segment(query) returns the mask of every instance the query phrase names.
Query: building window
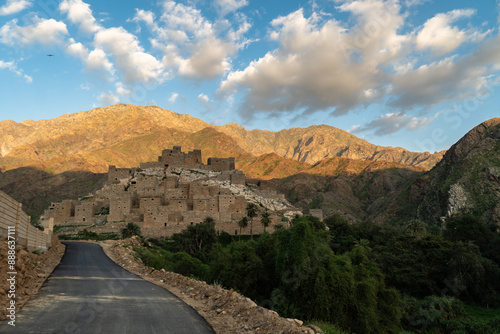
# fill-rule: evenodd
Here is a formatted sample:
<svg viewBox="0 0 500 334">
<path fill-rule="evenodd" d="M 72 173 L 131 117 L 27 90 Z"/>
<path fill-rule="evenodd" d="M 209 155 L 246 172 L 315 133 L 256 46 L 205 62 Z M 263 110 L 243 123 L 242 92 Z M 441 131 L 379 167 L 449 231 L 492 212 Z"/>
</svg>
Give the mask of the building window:
<svg viewBox="0 0 500 334">
<path fill-rule="evenodd" d="M 85 222 L 85 218 L 83 218 L 83 222 Z"/>
<path fill-rule="evenodd" d="M 164 226 L 167 227 L 167 223 L 164 223 Z"/>
</svg>

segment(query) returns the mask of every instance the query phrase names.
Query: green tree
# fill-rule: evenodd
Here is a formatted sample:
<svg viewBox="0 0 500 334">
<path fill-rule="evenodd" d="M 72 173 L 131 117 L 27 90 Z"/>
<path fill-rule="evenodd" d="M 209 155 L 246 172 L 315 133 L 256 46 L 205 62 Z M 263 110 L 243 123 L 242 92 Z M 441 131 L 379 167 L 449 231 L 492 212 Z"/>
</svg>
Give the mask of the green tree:
<svg viewBox="0 0 500 334">
<path fill-rule="evenodd" d="M 295 220 L 292 229 L 276 231 L 276 275 L 280 280 L 272 295 L 273 308 L 283 315 L 289 317 L 297 317 L 305 319 L 318 319 L 335 323 L 344 328 L 358 333 L 397 333 L 400 316 L 399 310 L 400 299 L 397 291 L 385 287 L 384 276 L 373 261 L 367 256 L 365 248 L 361 246 L 355 247 L 352 252 L 341 255 L 335 255 L 328 246 L 329 232 L 316 228 L 313 222 L 308 221 L 307 216 Z"/>
<path fill-rule="evenodd" d="M 217 242 L 217 238 L 214 221 L 211 217 L 207 217 L 203 222 L 192 226 L 188 226 L 188 228 L 180 233 L 173 234 L 172 238 L 175 242 L 175 246 L 174 249 L 179 252 L 185 252 L 192 256 L 202 260 L 207 256 L 210 251 L 213 244 Z"/>
<path fill-rule="evenodd" d="M 265 272 L 261 258 L 256 254 L 254 241 L 240 241 L 231 244 L 226 248 L 216 245 L 210 255 L 210 277 L 215 281 L 219 281 L 223 286 L 236 289 L 246 296 L 258 299 L 263 283 L 263 276 Z"/>
<path fill-rule="evenodd" d="M 271 214 L 266 210 L 266 211 L 262 213 L 261 220 L 261 221 L 262 226 L 263 224 L 264 232 L 266 232 L 266 228 L 270 225 L 271 221 L 271 217 L 270 219 Z"/>
<path fill-rule="evenodd" d="M 248 220 L 249 220 L 247 216 L 244 216 L 238 223 L 240 230 L 239 236 L 239 240 L 241 240 L 242 229 L 247 227 L 248 225 Z"/>
<path fill-rule="evenodd" d="M 450 218 L 446 223 L 446 229 L 444 232 L 444 236 L 451 241 L 472 241 L 478 246 L 483 253 L 488 249 L 488 247 L 495 237 L 496 233 L 491 231 L 480 219 L 470 214 L 466 214 L 464 215 Z"/>
<path fill-rule="evenodd" d="M 133 235 L 137 235 L 140 236 L 141 234 L 140 228 L 137 224 L 130 222 L 129 222 L 126 227 L 121 230 L 122 238 L 129 238 L 133 236 Z"/>
<path fill-rule="evenodd" d="M 253 240 L 253 218 L 257 216 L 258 214 L 258 209 L 255 203 L 248 203 L 247 208 L 246 206 L 247 215 L 250 219 L 250 229 L 251 237 Z"/>
</svg>

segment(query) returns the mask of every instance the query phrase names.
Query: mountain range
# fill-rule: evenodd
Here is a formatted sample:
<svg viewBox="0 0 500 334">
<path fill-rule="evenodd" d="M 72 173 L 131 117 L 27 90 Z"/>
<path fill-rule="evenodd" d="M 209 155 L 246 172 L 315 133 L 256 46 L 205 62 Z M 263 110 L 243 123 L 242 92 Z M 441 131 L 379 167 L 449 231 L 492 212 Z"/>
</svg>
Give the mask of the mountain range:
<svg viewBox="0 0 500 334">
<path fill-rule="evenodd" d="M 278 156 L 312 164 L 327 158 L 342 157 L 360 160 L 395 162 L 428 169 L 432 168 L 442 157 L 444 152 L 431 154 L 411 152 L 401 148 L 386 147 L 374 145 L 345 131 L 326 125 L 287 129 L 276 132 L 260 130 L 248 130 L 234 123 L 221 126 L 214 126 L 192 116 L 179 114 L 154 106 L 118 105 L 65 115 L 52 120 L 26 121 L 19 123 L 8 121 L 0 121 L 0 169 L 5 170 L 26 166 L 32 166 L 54 173 L 77 169 L 95 172 L 106 172 L 108 164 L 114 164 L 125 167 L 138 164 L 139 162 L 155 160 L 161 149 L 182 143 L 184 149 L 201 148 L 205 159 L 211 156 L 227 157 L 234 156 L 240 164 L 244 164 L 254 157 L 274 153 Z"/>
<path fill-rule="evenodd" d="M 452 175 L 464 175 L 462 168 L 478 170 L 476 181 L 487 179 L 486 193 L 495 189 L 490 183 L 500 165 L 497 160 L 477 157 L 482 155 L 498 157 L 498 140 L 484 133 L 496 133 L 500 119 L 493 119 L 474 129 L 465 138 L 476 138 L 473 145 L 471 140 L 460 141 L 447 152 L 423 153 L 411 152 L 401 148 L 377 146 L 337 128 L 325 125 L 287 129 L 276 132 L 261 130 L 248 130 L 234 123 L 221 126 L 214 126 L 192 116 L 179 114 L 153 106 L 117 105 L 75 113 L 50 120 L 14 122 L 0 121 L 0 188 L 24 204 L 27 212 L 36 217 L 53 201 L 83 196 L 103 185 L 109 164 L 124 167 L 138 166 L 140 162 L 155 161 L 162 149 L 182 144 L 183 151 L 201 148 L 204 160 L 211 156 L 236 158 L 237 168 L 243 170 L 248 177 L 267 180 L 268 185 L 282 191 L 292 203 L 304 209 L 321 208 L 328 214 L 339 213 L 353 220 L 371 219 L 379 221 L 416 218 L 437 221 L 448 213 L 450 197 L 454 201 L 465 192 L 468 199 L 460 208 L 474 207 L 478 191 L 468 186 L 468 177 L 457 178 Z M 491 202 L 481 214 L 487 219 L 500 215 Z M 478 133 L 482 126 L 490 130 Z M 485 163 L 472 166 L 479 159 Z M 492 138 L 496 143 L 483 144 Z"/>
</svg>

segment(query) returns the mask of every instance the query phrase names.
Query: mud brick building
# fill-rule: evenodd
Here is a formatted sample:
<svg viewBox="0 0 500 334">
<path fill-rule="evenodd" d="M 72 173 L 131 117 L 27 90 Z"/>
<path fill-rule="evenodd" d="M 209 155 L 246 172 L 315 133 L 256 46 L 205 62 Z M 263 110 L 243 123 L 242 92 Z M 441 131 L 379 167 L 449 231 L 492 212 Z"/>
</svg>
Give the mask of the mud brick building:
<svg viewBox="0 0 500 334">
<path fill-rule="evenodd" d="M 132 222 L 140 225 L 143 236 L 168 236 L 180 232 L 188 226 L 202 222 L 207 217 L 212 217 L 215 221 L 217 230 L 235 234 L 239 232 L 238 221 L 245 216 L 247 203 L 245 197 L 234 193 L 228 188 L 220 185 L 237 185 L 244 187 L 246 179 L 244 173 L 235 169 L 235 158 L 208 158 L 206 166 L 202 161 L 201 149 L 183 153 L 180 146 L 175 146 L 171 149 L 163 150 L 157 161 L 141 163 L 139 168 L 119 168 L 109 165 L 108 180 L 105 186 L 94 194 L 80 200 L 66 200 L 59 203 L 52 203 L 43 215 L 42 224 L 48 224 L 49 219 L 53 219 L 55 225 L 87 225 L 104 224 L 108 222 Z M 256 220 L 253 225 L 254 233 L 258 233 L 260 224 Z M 281 223 L 281 218 L 273 214 L 273 224 Z M 197 175 L 195 179 L 191 179 L 193 174 Z M 207 185 L 210 180 L 216 181 Z"/>
</svg>

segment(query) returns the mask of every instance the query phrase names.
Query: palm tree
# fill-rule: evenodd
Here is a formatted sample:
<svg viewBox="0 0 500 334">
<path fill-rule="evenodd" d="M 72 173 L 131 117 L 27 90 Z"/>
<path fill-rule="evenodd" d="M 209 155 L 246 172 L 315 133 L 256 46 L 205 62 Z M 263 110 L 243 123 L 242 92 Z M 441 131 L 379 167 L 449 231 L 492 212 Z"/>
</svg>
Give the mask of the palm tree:
<svg viewBox="0 0 500 334">
<path fill-rule="evenodd" d="M 253 218 L 257 216 L 258 212 L 258 210 L 256 204 L 253 203 L 249 203 L 247 206 L 246 211 L 247 209 L 247 215 L 250 219 L 250 220 L 251 228 L 250 226 L 251 239 L 253 239 Z"/>
<path fill-rule="evenodd" d="M 242 228 L 246 228 L 248 225 L 248 220 L 249 220 L 247 216 L 245 216 L 238 222 L 239 228 L 240 226 L 239 240 L 241 240 L 241 234 Z"/>
<path fill-rule="evenodd" d="M 266 210 L 263 214 L 262 212 L 261 222 L 264 228 L 264 232 L 266 232 L 266 228 L 268 227 L 271 222 L 270 213 Z"/>
</svg>

